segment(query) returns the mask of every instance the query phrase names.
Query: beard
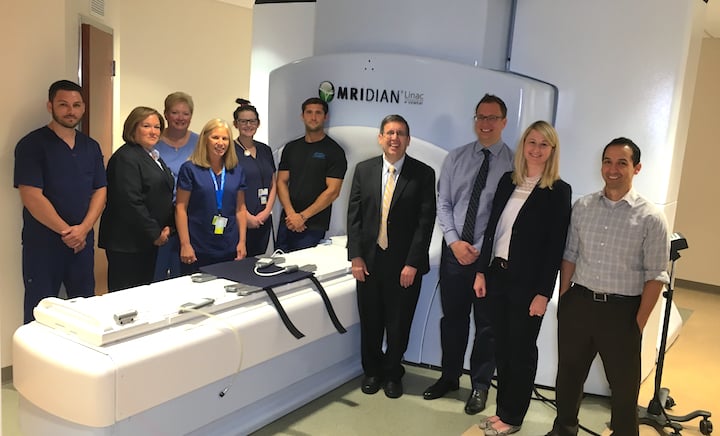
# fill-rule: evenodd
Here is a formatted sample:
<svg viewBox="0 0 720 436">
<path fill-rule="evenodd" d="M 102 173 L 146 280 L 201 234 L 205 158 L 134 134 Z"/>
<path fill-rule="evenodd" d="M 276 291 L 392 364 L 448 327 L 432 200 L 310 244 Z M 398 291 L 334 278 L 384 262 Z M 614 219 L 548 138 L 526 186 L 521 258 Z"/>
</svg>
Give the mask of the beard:
<svg viewBox="0 0 720 436">
<path fill-rule="evenodd" d="M 320 124 L 316 126 L 310 126 L 306 124 L 305 127 L 307 132 L 314 133 L 323 132 L 324 130 L 324 125 L 322 124 Z"/>
<path fill-rule="evenodd" d="M 76 118 L 78 119 L 72 118 L 64 119 L 58 116 L 54 110 L 52 112 L 52 117 L 54 121 L 64 127 L 69 128 L 74 128 L 80 123 L 81 119 L 82 118 Z"/>
</svg>

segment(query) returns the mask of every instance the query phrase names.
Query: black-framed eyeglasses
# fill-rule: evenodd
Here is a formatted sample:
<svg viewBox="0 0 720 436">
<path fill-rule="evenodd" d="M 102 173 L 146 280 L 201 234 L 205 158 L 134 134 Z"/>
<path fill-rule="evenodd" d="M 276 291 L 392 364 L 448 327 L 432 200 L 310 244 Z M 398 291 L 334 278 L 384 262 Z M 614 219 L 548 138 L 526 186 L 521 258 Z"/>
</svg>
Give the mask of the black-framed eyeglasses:
<svg viewBox="0 0 720 436">
<path fill-rule="evenodd" d="M 503 119 L 503 117 L 501 116 L 492 115 L 488 116 L 480 115 L 476 115 L 472 117 L 475 122 L 486 121 L 493 123 Z"/>
<path fill-rule="evenodd" d="M 239 119 L 235 121 L 238 123 L 238 124 L 247 126 L 248 125 L 252 126 L 257 125 L 259 120 L 257 119 Z"/>
</svg>

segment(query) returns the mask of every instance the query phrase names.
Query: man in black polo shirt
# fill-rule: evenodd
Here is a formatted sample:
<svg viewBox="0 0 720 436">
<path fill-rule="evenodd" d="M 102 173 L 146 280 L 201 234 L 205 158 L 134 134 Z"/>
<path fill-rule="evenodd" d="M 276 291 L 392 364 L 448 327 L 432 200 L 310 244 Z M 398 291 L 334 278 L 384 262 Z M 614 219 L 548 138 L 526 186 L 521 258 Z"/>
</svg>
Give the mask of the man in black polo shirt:
<svg viewBox="0 0 720 436">
<path fill-rule="evenodd" d="M 305 135 L 287 144 L 282 153 L 278 174 L 278 196 L 283 208 L 278 229 L 276 248 L 287 252 L 315 246 L 324 237 L 330 221 L 332 203 L 339 195 L 347 167 L 347 163 L 344 150 L 324 132 L 324 124 L 327 118 L 328 104 L 319 98 L 309 98 L 302 105 L 302 117 L 305 127 Z"/>
</svg>

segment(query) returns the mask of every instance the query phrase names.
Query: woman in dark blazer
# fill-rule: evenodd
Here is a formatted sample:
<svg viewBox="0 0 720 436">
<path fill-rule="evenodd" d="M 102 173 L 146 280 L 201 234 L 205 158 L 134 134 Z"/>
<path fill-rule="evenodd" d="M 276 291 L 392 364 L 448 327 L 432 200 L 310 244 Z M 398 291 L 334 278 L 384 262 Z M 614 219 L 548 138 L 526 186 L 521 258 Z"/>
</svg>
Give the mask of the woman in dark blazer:
<svg viewBox="0 0 720 436">
<path fill-rule="evenodd" d="M 107 203 L 101 219 L 99 231 L 99 246 L 105 249 L 108 261 L 108 290 L 113 291 L 150 283 L 153 279 L 157 252 L 157 248 L 167 242 L 173 219 L 173 197 L 174 179 L 172 173 L 154 148 L 165 126 L 163 118 L 157 110 L 146 107 L 137 107 L 129 115 L 124 124 L 123 135 L 124 144 L 110 158 L 107 169 L 108 188 Z"/>
<path fill-rule="evenodd" d="M 538 353 L 536 343 L 545 310 L 553 292 L 565 244 L 571 209 L 571 187 L 559 178 L 559 142 L 556 130 L 545 121 L 536 121 L 525 130 L 515 152 L 514 171 L 504 174 L 498 185 L 479 258 L 474 288 L 478 298 L 487 298 L 490 305 L 495 338 L 498 386 L 496 415 L 487 418 L 481 425 L 487 435 L 506 435 L 519 431 L 529 406 L 537 365 Z"/>
</svg>

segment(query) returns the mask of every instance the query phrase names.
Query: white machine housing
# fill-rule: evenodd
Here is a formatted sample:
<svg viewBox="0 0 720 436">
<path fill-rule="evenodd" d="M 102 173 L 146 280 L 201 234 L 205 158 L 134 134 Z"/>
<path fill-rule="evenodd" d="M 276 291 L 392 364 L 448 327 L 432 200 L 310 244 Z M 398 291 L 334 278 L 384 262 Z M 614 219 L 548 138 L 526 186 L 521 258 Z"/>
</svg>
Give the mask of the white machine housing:
<svg viewBox="0 0 720 436">
<path fill-rule="evenodd" d="M 194 284 L 188 276 L 100 296 L 60 303 L 52 300 L 42 302 L 36 311 L 38 320 L 19 328 L 14 337 L 14 385 L 20 395 L 20 420 L 23 433 L 35 435 L 115 435 L 170 434 L 227 435 L 249 433 L 360 374 L 358 317 L 355 300 L 355 282 L 348 273 L 344 238 L 340 242 L 283 255 L 287 264 L 316 264 L 318 276 L 333 303 L 337 316 L 348 332 L 340 335 L 331 322 L 320 296 L 307 279 L 279 287 L 275 290 L 288 315 L 305 337 L 296 340 L 285 327 L 264 293 L 243 297 L 225 291 L 224 286 L 233 282 L 222 279 Z M 195 312 L 179 314 L 181 304 L 211 298 L 216 302 Z M 138 309 L 137 321 L 121 326 L 115 323 L 112 313 Z"/>
</svg>

